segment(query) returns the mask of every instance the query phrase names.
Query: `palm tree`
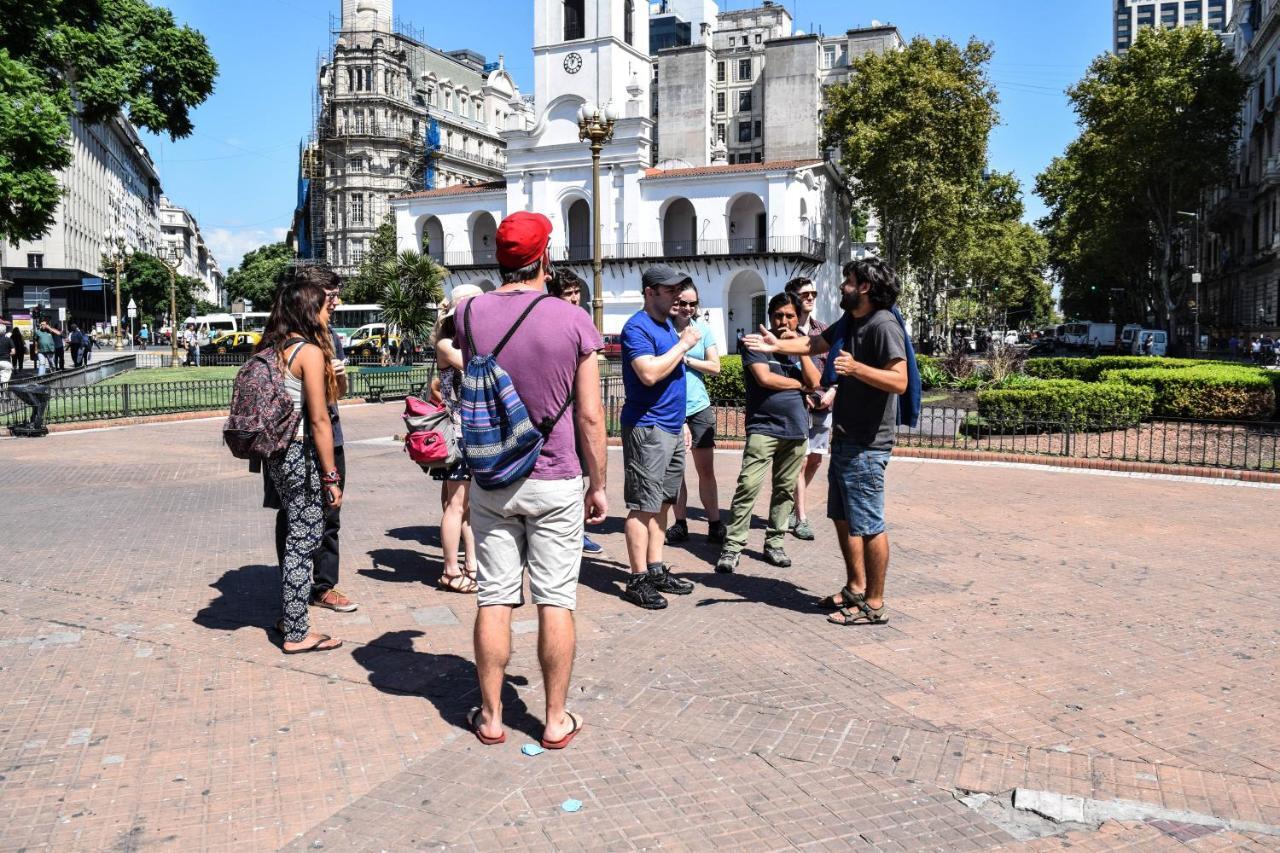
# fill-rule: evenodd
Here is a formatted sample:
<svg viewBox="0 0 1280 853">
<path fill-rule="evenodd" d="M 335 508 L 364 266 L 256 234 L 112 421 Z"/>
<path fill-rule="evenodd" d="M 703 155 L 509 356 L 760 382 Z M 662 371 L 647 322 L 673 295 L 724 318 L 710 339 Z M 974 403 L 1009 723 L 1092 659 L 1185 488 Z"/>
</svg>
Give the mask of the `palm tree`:
<svg viewBox="0 0 1280 853">
<path fill-rule="evenodd" d="M 401 352 L 411 359 L 415 343 L 428 341 L 433 331 L 437 311 L 436 306 L 443 296 L 442 280 L 446 271 L 430 257 L 413 250 L 405 250 L 387 264 L 382 304 L 389 335 L 398 330 L 401 341 Z"/>
</svg>

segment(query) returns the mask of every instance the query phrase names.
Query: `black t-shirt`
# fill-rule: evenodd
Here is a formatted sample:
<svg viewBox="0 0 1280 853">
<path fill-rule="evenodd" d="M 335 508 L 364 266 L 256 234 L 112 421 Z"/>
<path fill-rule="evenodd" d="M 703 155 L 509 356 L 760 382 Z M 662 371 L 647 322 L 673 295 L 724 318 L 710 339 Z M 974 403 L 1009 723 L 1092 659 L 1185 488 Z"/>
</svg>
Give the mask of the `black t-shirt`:
<svg viewBox="0 0 1280 853">
<path fill-rule="evenodd" d="M 13 349 L 13 344 L 7 332 L 0 334 L 0 361 L 10 361 Z"/>
<path fill-rule="evenodd" d="M 862 447 L 878 450 L 893 449 L 897 422 L 898 395 L 882 391 L 853 378 L 840 376 L 834 409 L 833 437 L 846 439 Z M 878 310 L 861 319 L 850 318 L 853 330 L 850 352 L 856 360 L 875 368 L 884 369 L 894 360 L 906 360 L 905 339 L 902 328 L 890 310 Z M 836 334 L 845 327 L 840 322 L 821 334 L 830 346 L 832 359 L 845 345 L 844 339 L 836 339 Z"/>
<path fill-rule="evenodd" d="M 760 353 L 746 350 L 742 357 L 745 379 L 746 401 L 746 430 L 748 434 L 760 434 L 782 439 L 807 439 L 809 420 L 801 390 L 797 389 L 774 391 L 763 388 L 756 382 L 750 366 L 757 363 L 767 364 L 771 374 L 801 381 L 800 358 L 779 354 Z"/>
<path fill-rule="evenodd" d="M 343 436 L 338 406 L 332 403 L 328 408 L 333 434 L 333 442 L 335 447 L 343 446 Z M 336 331 L 331 329 L 331 338 L 334 351 L 334 357 L 341 359 L 345 358 L 345 354 L 340 337 Z"/>
</svg>

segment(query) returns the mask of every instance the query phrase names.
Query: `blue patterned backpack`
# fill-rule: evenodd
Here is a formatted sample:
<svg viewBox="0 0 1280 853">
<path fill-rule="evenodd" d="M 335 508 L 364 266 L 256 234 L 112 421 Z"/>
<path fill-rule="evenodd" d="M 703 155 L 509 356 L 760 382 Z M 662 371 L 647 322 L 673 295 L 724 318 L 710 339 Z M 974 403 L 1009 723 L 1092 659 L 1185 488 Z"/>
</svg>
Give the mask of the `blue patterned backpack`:
<svg viewBox="0 0 1280 853">
<path fill-rule="evenodd" d="M 475 484 L 486 490 L 497 490 L 510 485 L 529 475 L 535 466 L 545 441 L 573 400 L 572 390 L 557 413 L 534 425 L 509 376 L 497 363 L 496 358 L 538 303 L 551 297 L 545 294 L 533 300 L 490 353 L 482 356 L 476 349 L 471 331 L 471 310 L 480 297 L 469 299 L 463 313 L 463 328 L 471 358 L 466 365 L 461 394 L 461 420 L 464 454 Z"/>
</svg>

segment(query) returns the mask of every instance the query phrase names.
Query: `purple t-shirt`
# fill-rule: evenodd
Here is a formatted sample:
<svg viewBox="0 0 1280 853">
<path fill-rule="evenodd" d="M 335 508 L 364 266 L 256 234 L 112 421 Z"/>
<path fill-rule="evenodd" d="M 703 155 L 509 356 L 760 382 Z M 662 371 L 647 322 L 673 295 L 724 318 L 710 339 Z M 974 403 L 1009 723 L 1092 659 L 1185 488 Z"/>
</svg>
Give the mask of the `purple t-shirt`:
<svg viewBox="0 0 1280 853">
<path fill-rule="evenodd" d="M 577 366 L 582 356 L 601 350 L 604 344 L 588 312 L 553 296 L 539 303 L 497 357 L 498 365 L 508 373 L 533 423 L 555 415 L 574 388 Z M 540 291 L 488 292 L 472 299 L 457 313 L 458 334 L 455 339 L 462 351 L 464 364 L 474 355 L 468 345 L 464 317 L 470 307 L 471 335 L 479 354 L 490 353 L 532 301 L 545 294 Z M 546 442 L 530 477 L 537 480 L 571 479 L 582 475 L 576 449 L 576 432 L 574 424 L 574 406 L 570 405 L 556 424 Z"/>
</svg>

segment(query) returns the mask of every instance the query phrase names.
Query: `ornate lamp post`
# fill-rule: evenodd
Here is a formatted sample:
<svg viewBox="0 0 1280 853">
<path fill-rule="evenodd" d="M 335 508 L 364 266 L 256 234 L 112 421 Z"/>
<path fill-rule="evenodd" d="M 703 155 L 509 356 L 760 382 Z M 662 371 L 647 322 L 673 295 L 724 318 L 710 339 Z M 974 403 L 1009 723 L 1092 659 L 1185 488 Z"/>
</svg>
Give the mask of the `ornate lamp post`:
<svg viewBox="0 0 1280 853">
<path fill-rule="evenodd" d="M 178 340 L 176 298 L 176 270 L 181 263 L 183 255 L 181 247 L 177 246 L 166 246 L 160 248 L 158 252 L 160 258 L 168 269 L 170 281 L 170 312 L 171 316 L 170 327 L 171 357 L 171 367 L 176 368 L 182 366 L 178 353 Z"/>
<path fill-rule="evenodd" d="M 617 117 L 611 106 L 607 105 L 602 109 L 589 102 L 578 111 L 580 140 L 589 143 L 592 157 L 592 198 L 593 284 L 592 315 L 597 331 L 603 333 L 603 322 L 604 302 L 603 296 L 600 197 L 600 156 L 603 145 L 612 138 Z"/>
<path fill-rule="evenodd" d="M 115 268 L 115 309 L 116 325 L 114 343 L 114 351 L 123 351 L 121 296 L 121 274 L 128 259 L 133 253 L 133 247 L 125 244 L 125 232 L 121 227 L 114 231 L 107 229 L 104 233 L 105 242 L 101 248 L 105 268 Z"/>
</svg>

